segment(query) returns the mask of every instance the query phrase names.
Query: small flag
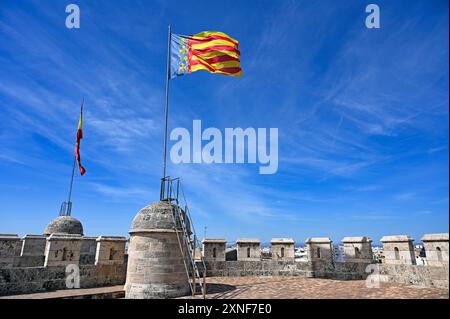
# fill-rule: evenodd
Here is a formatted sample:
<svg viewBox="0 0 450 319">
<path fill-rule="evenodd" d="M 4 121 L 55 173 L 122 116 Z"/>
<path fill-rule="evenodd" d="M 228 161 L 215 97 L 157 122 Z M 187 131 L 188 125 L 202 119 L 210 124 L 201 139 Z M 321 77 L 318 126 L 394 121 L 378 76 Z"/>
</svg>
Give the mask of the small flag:
<svg viewBox="0 0 450 319">
<path fill-rule="evenodd" d="M 80 142 L 83 137 L 82 128 L 82 122 L 83 104 L 81 107 L 79 120 L 78 125 L 77 133 L 76 137 L 75 156 L 78 163 L 79 170 L 81 175 L 84 175 L 86 171 L 84 167 L 81 164 L 80 151 L 79 153 L 80 146 Z"/>
<path fill-rule="evenodd" d="M 193 35 L 186 36 L 174 34 L 171 35 L 171 43 L 170 78 L 174 78 L 181 75 L 194 72 L 200 70 L 205 70 L 212 73 L 216 73 L 231 76 L 242 77 L 242 71 L 240 65 L 240 52 L 238 49 L 238 41 L 232 38 L 224 33 L 215 31 L 206 31 Z"/>
</svg>

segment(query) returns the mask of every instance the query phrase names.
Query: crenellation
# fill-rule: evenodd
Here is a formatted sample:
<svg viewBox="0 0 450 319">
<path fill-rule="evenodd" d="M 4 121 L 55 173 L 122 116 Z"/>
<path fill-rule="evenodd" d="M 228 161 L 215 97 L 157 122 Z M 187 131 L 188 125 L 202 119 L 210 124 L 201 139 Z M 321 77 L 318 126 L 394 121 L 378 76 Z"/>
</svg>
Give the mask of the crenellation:
<svg viewBox="0 0 450 319">
<path fill-rule="evenodd" d="M 440 267 L 449 265 L 449 233 L 443 234 L 426 234 L 421 238 L 423 242 L 425 250 L 427 264 L 430 266 L 436 266 Z"/>
<path fill-rule="evenodd" d="M 0 268 L 6 268 L 13 267 L 15 262 L 16 257 L 19 256 L 21 240 L 17 234 L 0 234 Z"/>
<path fill-rule="evenodd" d="M 271 243 L 271 253 L 272 259 L 287 261 L 294 261 L 295 257 L 295 241 L 291 238 L 272 238 Z"/>
<path fill-rule="evenodd" d="M 391 236 L 386 236 L 382 237 L 380 241 L 383 243 L 383 251 L 385 258 L 384 260 L 386 264 L 400 264 L 415 265 L 416 263 L 414 252 L 414 248 L 413 243 L 414 239 L 409 236 L 405 235 L 395 235 Z"/>
<path fill-rule="evenodd" d="M 333 260 L 332 240 L 328 237 L 313 237 L 307 239 L 305 243 L 307 244 L 307 251 L 309 261 L 314 261 L 329 262 Z"/>
<path fill-rule="evenodd" d="M 237 245 L 237 260 L 240 261 L 256 261 L 261 260 L 261 250 L 260 243 L 261 243 L 259 239 L 251 238 L 241 238 L 236 241 Z"/>
<path fill-rule="evenodd" d="M 125 247 L 127 240 L 125 237 L 115 236 L 99 236 L 96 240 L 97 244 L 96 249 L 95 261 L 95 265 L 102 264 L 123 264 L 124 261 Z"/>
<path fill-rule="evenodd" d="M 25 235 L 22 240 L 15 234 L 0 234 L 1 259 L 9 258 L 9 264 L 3 263 L 0 267 L 0 295 L 58 289 L 64 289 L 66 274 L 64 268 L 70 264 L 78 265 L 80 270 L 81 286 L 86 287 L 125 283 L 128 275 L 128 298 L 164 298 L 187 294 L 188 289 L 184 283 L 184 264 L 178 253 L 179 245 L 174 229 L 144 229 L 139 221 L 139 228 L 130 230 L 131 237 L 130 246 L 132 257 L 126 262 L 125 248 L 127 241 L 126 237 L 112 236 L 84 237 L 78 234 L 53 233 L 47 237 L 40 235 Z M 204 257 L 208 276 L 303 276 L 313 278 L 325 278 L 337 280 L 365 280 L 370 273 L 367 269 L 367 264 L 373 264 L 382 281 L 448 289 L 448 234 L 425 234 L 422 238 L 427 256 L 427 263 L 423 266 L 414 265 L 413 239 L 407 235 L 385 236 L 380 240 L 383 244 L 384 263 L 378 265 L 372 257 L 372 241 L 368 236 L 352 237 L 344 237 L 342 241 L 345 257 L 343 261 L 333 260 L 332 240 L 328 237 L 314 237 L 306 239 L 308 260 L 301 262 L 295 259 L 295 241 L 291 238 L 271 238 L 271 253 L 268 259 L 261 259 L 261 241 L 253 238 L 241 238 L 236 241 L 236 247 L 226 248 L 227 239 L 221 238 L 204 238 L 201 250 L 196 251 L 199 263 L 201 253 Z M 395 247 L 398 247 L 397 260 Z M 19 256 L 17 246 L 21 248 Z"/>
<path fill-rule="evenodd" d="M 226 240 L 222 238 L 206 238 L 202 240 L 204 258 L 205 260 L 218 261 L 224 261 L 226 260 L 225 249 L 226 244 Z"/>
<path fill-rule="evenodd" d="M 44 267 L 55 266 L 64 266 L 73 264 L 77 265 L 79 264 L 81 248 L 81 235 L 73 234 L 52 233 L 47 239 L 45 251 L 45 258 Z"/>
<path fill-rule="evenodd" d="M 344 248 L 345 261 L 354 262 L 372 262 L 373 258 L 372 247 L 372 240 L 368 237 L 362 236 L 360 237 L 343 237 L 342 241 Z"/>
</svg>

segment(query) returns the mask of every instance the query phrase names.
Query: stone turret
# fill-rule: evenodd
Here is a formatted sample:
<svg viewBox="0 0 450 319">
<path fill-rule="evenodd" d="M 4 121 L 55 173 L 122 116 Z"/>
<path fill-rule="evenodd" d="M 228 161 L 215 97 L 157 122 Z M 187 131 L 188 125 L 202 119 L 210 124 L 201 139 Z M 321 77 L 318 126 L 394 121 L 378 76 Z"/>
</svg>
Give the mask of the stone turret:
<svg viewBox="0 0 450 319">
<path fill-rule="evenodd" d="M 171 298 L 189 294 L 190 288 L 183 259 L 178 240 L 174 220 L 174 212 L 175 206 L 166 201 L 160 201 L 147 206 L 140 210 L 133 220 L 130 231 L 130 240 L 128 250 L 128 264 L 125 288 L 126 298 L 133 299 Z"/>
<path fill-rule="evenodd" d="M 79 220 L 71 216 L 59 216 L 49 223 L 46 228 L 44 232 L 44 236 L 49 236 L 53 233 L 66 234 L 72 234 L 79 235 L 83 236 L 83 226 Z"/>
</svg>

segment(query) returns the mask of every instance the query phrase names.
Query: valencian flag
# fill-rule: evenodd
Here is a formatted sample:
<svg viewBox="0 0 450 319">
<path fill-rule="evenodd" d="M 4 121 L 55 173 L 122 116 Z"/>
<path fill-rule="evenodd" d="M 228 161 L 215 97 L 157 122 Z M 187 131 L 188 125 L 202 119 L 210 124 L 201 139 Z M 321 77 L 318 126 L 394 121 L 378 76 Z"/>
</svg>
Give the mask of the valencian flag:
<svg viewBox="0 0 450 319">
<path fill-rule="evenodd" d="M 83 119 L 82 120 L 83 114 L 83 106 L 81 106 L 80 115 L 79 119 L 77 132 L 76 137 L 75 156 L 76 159 L 78 163 L 79 170 L 82 176 L 83 175 L 84 175 L 86 171 L 84 167 L 81 165 L 80 150 L 80 142 L 83 137 L 82 129 L 82 125 Z"/>
<path fill-rule="evenodd" d="M 207 31 L 187 36 L 173 34 L 171 36 L 170 78 L 174 78 L 181 75 L 194 72 L 200 70 L 205 70 L 212 73 L 216 73 L 225 75 L 241 77 L 242 73 L 240 65 L 240 52 L 238 49 L 238 41 L 232 38 L 224 33 L 215 31 Z"/>
</svg>

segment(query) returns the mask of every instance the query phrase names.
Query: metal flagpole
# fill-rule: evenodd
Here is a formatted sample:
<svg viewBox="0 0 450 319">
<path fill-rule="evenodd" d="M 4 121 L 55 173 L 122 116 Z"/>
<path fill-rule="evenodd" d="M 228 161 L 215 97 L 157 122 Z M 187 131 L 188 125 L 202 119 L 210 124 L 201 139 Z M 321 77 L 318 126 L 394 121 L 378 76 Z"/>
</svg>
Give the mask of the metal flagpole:
<svg viewBox="0 0 450 319">
<path fill-rule="evenodd" d="M 161 201 L 164 197 L 164 189 L 166 174 L 167 147 L 167 141 L 168 119 L 168 110 L 169 92 L 170 70 L 171 48 L 171 27 L 169 24 L 168 29 L 168 53 L 167 57 L 166 78 L 166 85 L 165 108 L 165 122 L 164 139 L 163 162 L 163 171 L 161 183 L 160 197 Z"/>
<path fill-rule="evenodd" d="M 72 209 L 71 197 L 73 186 L 74 174 L 76 163 L 76 157 L 74 154 L 74 157 L 71 175 L 69 191 L 68 195 L 68 199 L 66 205 L 67 206 L 63 208 L 62 206 L 61 211 L 63 211 L 64 215 L 69 216 L 71 215 L 71 207 Z M 84 101 L 84 97 L 81 104 L 81 110 L 82 110 L 83 109 Z M 80 110 L 80 115 L 81 113 L 81 111 Z"/>
</svg>

